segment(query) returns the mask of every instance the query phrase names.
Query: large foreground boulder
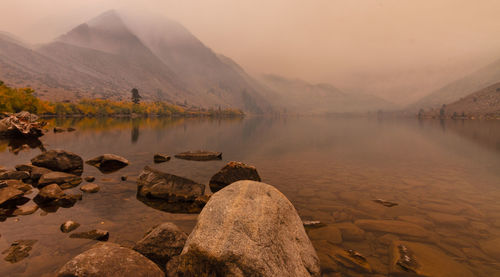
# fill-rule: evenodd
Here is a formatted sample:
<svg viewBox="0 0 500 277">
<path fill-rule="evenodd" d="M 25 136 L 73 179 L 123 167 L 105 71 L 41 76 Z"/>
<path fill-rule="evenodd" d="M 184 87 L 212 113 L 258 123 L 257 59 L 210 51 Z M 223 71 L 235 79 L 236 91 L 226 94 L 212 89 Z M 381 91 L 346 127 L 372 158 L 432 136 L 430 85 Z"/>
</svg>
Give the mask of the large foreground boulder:
<svg viewBox="0 0 500 277">
<path fill-rule="evenodd" d="M 129 165 L 129 161 L 126 159 L 120 156 L 112 154 L 105 154 L 103 155 L 102 155 L 86 161 L 87 164 L 97 167 L 101 172 L 106 173 L 110 173 L 118 170 L 128 165 Z"/>
<path fill-rule="evenodd" d="M 212 192 L 216 192 L 236 181 L 244 180 L 261 181 L 261 179 L 255 167 L 250 165 L 245 164 L 240 162 L 231 161 L 210 179 L 209 185 Z"/>
<path fill-rule="evenodd" d="M 12 114 L 0 120 L 0 136 L 21 137 L 39 137 L 43 135 L 42 128 L 47 123 L 43 122 L 39 122 L 37 116 L 28 112 L 25 111 L 14 114 Z"/>
<path fill-rule="evenodd" d="M 263 183 L 252 181 L 238 181 L 214 194 L 200 214 L 197 224 L 188 239 L 181 255 L 177 258 L 171 260 L 167 267 L 168 273 L 173 276 L 320 276 L 320 267 L 318 257 L 305 231 L 301 220 L 293 206 L 283 194 L 273 187 Z"/>
<path fill-rule="evenodd" d="M 137 183 L 137 198 L 141 201 L 148 205 L 158 209 L 170 212 L 193 213 L 200 212 L 209 197 L 204 194 L 205 188 L 205 184 L 199 184 L 189 179 L 159 171 L 148 166 L 146 166 L 139 176 Z"/>
<path fill-rule="evenodd" d="M 51 170 L 56 171 L 64 172 L 79 175 L 81 175 L 83 171 L 83 159 L 79 156 L 73 153 L 67 151 L 61 150 L 49 150 L 31 159 L 31 163 L 36 166 L 47 168 Z"/>
<path fill-rule="evenodd" d="M 158 265 L 163 268 L 172 257 L 180 255 L 188 236 L 174 224 L 170 222 L 166 222 L 149 230 L 143 238 L 134 245 L 133 249 L 142 254 L 153 261 Z"/>
<path fill-rule="evenodd" d="M 109 277 L 113 276 L 120 277 L 130 276 L 139 277 L 149 277 L 164 276 L 163 272 L 157 265 L 140 254 L 130 249 L 122 247 L 113 243 L 100 243 L 90 249 L 84 252 L 75 257 L 64 265 L 58 272 L 58 276 L 63 277 L 71 276 L 78 277 L 100 277 L 105 276 Z"/>
</svg>

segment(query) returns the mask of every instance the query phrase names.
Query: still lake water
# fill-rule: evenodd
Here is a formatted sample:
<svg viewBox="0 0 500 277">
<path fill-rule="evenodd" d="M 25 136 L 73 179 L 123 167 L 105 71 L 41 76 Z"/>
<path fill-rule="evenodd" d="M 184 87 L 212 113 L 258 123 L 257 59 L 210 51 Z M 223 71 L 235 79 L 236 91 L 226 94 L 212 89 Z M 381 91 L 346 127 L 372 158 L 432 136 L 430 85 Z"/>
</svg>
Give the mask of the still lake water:
<svg viewBox="0 0 500 277">
<path fill-rule="evenodd" d="M 0 276 L 51 276 L 59 267 L 77 254 L 91 247 L 96 242 L 80 239 L 71 239 L 59 230 L 60 224 L 70 219 L 82 224 L 78 230 L 103 229 L 110 231 L 110 241 L 131 247 L 151 227 L 165 221 L 172 221 L 189 233 L 196 221 L 196 215 L 167 213 L 152 208 L 137 200 L 135 179 L 145 165 L 151 165 L 155 153 L 173 154 L 184 151 L 201 149 L 223 152 L 223 161 L 198 162 L 175 159 L 152 167 L 206 184 L 212 176 L 229 161 L 240 161 L 256 166 L 263 181 L 276 187 L 288 197 L 304 220 L 318 220 L 330 226 L 341 223 L 348 226 L 360 219 L 392 219 L 415 223 L 433 234 L 425 238 L 413 238 L 400 233 L 389 235 L 368 229 L 355 240 L 311 236 L 326 273 L 335 270 L 343 272 L 343 276 L 362 276 L 353 271 L 338 265 L 329 253 L 334 244 L 339 247 L 358 251 L 366 257 L 377 276 L 388 275 L 390 261 L 388 239 L 414 240 L 432 247 L 447 261 L 453 260 L 476 276 L 500 276 L 500 259 L 489 242 L 500 241 L 500 121 L 445 121 L 402 119 L 306 117 L 302 118 L 254 118 L 221 120 L 201 119 L 84 119 L 50 120 L 51 126 L 76 127 L 76 132 L 55 134 L 51 132 L 40 138 L 45 149 L 64 149 L 78 154 L 86 160 L 104 153 L 118 154 L 130 160 L 132 164 L 115 173 L 103 174 L 93 167 L 85 165 L 83 176 L 94 175 L 102 190 L 95 194 L 86 194 L 73 208 L 61 208 L 52 214 L 39 210 L 31 215 L 9 218 L 0 224 L 0 253 L 14 241 L 22 239 L 38 239 L 28 258 L 12 265 L 0 258 Z M 41 151 L 38 147 L 17 149 L 16 142 L 0 141 L 0 165 L 7 168 L 27 162 Z M 373 202 L 377 197 L 400 204 L 390 208 Z M 119 179 L 122 175 L 130 176 L 126 182 Z M 448 272 L 445 267 L 436 276 Z"/>
</svg>

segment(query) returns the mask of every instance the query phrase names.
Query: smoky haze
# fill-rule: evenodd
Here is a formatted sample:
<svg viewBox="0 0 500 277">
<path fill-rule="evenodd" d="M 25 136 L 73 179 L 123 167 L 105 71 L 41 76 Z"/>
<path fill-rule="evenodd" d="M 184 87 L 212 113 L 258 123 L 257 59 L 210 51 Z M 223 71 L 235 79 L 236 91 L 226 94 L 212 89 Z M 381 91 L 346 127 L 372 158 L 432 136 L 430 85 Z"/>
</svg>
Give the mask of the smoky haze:
<svg viewBox="0 0 500 277">
<path fill-rule="evenodd" d="M 0 30 L 11 33 L 32 44 L 48 42 L 75 26 L 92 18 L 106 10 L 115 9 L 141 14 L 160 14 L 181 23 L 205 44 L 216 52 L 229 56 L 254 75 L 269 73 L 316 82 L 330 83 L 345 91 L 360 92 L 376 95 L 398 104 L 407 104 L 454 80 L 500 58 L 500 2 L 496 0 L 436 0 L 430 1 L 396 0 L 322 0 L 313 1 L 283 0 L 266 1 L 262 0 L 248 1 L 214 0 L 210 1 L 128 0 L 49 0 L 3 0 L 0 21 Z"/>
</svg>

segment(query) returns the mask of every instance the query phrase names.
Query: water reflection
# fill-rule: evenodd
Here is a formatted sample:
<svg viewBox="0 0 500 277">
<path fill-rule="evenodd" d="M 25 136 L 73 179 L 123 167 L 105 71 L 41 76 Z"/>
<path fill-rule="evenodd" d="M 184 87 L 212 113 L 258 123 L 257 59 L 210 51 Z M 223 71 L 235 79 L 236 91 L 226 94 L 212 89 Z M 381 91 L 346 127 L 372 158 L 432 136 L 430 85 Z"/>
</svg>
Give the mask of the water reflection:
<svg viewBox="0 0 500 277">
<path fill-rule="evenodd" d="M 21 137 L 19 138 L 6 138 L 0 139 L 0 151 L 2 151 L 2 149 L 8 149 L 8 151 L 16 155 L 20 153 L 19 152 L 31 149 L 39 148 L 42 152 L 46 150 L 42 142 L 37 138 L 31 138 Z"/>
</svg>

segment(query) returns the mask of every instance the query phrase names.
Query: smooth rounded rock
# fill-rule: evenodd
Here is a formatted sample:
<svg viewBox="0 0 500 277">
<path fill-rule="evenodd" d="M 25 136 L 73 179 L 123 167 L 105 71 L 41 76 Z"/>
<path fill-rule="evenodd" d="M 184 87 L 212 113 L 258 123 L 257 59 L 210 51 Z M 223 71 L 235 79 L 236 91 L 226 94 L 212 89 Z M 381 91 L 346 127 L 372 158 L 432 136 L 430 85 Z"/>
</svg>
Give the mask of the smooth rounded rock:
<svg viewBox="0 0 500 277">
<path fill-rule="evenodd" d="M 79 156 L 73 153 L 67 151 L 61 150 L 49 150 L 35 157 L 31 161 L 31 163 L 36 166 L 47 168 L 51 170 L 81 175 L 83 171 L 83 159 Z"/>
<path fill-rule="evenodd" d="M 95 193 L 99 191 L 100 189 L 100 188 L 97 184 L 91 183 L 90 184 L 86 184 L 81 186 L 80 189 L 81 191 L 89 193 Z"/>
</svg>

